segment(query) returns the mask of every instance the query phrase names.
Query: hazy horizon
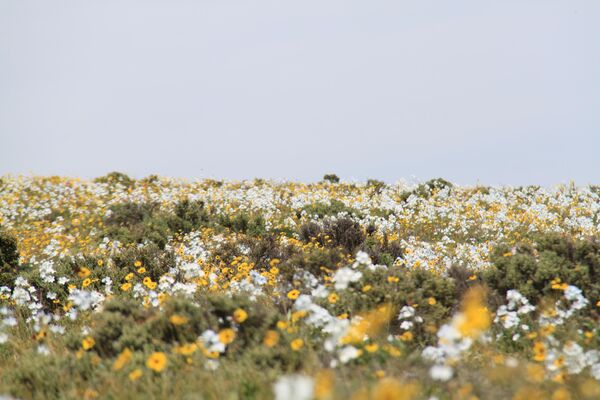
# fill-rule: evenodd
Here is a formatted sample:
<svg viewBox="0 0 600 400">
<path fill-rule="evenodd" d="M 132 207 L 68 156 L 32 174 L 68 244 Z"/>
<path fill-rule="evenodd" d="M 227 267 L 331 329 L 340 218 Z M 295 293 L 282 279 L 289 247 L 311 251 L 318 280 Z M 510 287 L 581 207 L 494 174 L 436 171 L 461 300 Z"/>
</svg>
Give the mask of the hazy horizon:
<svg viewBox="0 0 600 400">
<path fill-rule="evenodd" d="M 537 184 L 547 186 L 574 181 L 578 184 L 600 183 L 600 2 L 592 0 L 460 1 L 449 3 L 426 1 L 309 1 L 298 3 L 270 1 L 145 1 L 61 2 L 39 1 L 5 1 L 0 3 L 0 174 L 66 175 L 93 178 L 117 170 L 138 178 L 153 174 L 183 178 L 320 180 L 324 173 L 335 173 L 345 180 L 381 179 L 389 182 L 442 177 L 458 184 L 512 185 Z"/>
</svg>

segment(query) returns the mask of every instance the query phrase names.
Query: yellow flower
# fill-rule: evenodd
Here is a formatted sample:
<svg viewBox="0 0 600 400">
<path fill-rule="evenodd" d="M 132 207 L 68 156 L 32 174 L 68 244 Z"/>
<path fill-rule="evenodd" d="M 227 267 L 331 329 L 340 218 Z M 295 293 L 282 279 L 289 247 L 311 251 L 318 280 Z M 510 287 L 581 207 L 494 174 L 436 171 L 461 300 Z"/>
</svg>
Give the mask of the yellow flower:
<svg viewBox="0 0 600 400">
<path fill-rule="evenodd" d="M 197 350 L 198 346 L 194 343 L 190 343 L 188 344 L 184 344 L 180 346 L 175 347 L 174 350 L 175 353 L 183 355 L 190 355 L 194 353 Z"/>
<path fill-rule="evenodd" d="M 115 372 L 123 368 L 131 359 L 133 355 L 133 354 L 130 349 L 126 348 L 119 355 L 113 364 L 112 368 Z"/>
<path fill-rule="evenodd" d="M 263 344 L 268 347 L 274 347 L 279 341 L 279 333 L 276 331 L 272 330 L 268 330 L 265 335 L 265 337 L 263 341 Z"/>
<path fill-rule="evenodd" d="M 271 260 L 270 261 L 269 263 L 270 267 L 276 267 L 280 262 L 280 260 L 276 258 L 275 258 Z"/>
<path fill-rule="evenodd" d="M 142 263 L 142 262 L 138 260 L 139 261 L 135 261 L 134 264 L 134 265 L 136 268 L 141 267 Z"/>
<path fill-rule="evenodd" d="M 473 281 L 477 279 L 477 276 L 476 275 L 473 275 L 469 276 L 467 280 L 469 281 Z"/>
<path fill-rule="evenodd" d="M 238 323 L 243 323 L 248 317 L 248 315 L 246 311 L 240 308 L 239 308 L 234 311 L 233 316 L 234 321 Z"/>
<path fill-rule="evenodd" d="M 388 282 L 391 283 L 395 283 L 399 282 L 399 277 L 393 276 L 389 276 L 387 279 Z"/>
<path fill-rule="evenodd" d="M 91 276 L 91 271 L 86 267 L 81 267 L 78 272 L 78 276 L 81 278 L 87 278 L 90 274 Z"/>
<path fill-rule="evenodd" d="M 413 333 L 409 331 L 407 331 L 400 335 L 400 340 L 405 341 L 412 341 L 414 337 Z"/>
<path fill-rule="evenodd" d="M 155 352 L 150 355 L 146 362 L 146 366 L 156 372 L 160 372 L 166 367 L 167 363 L 167 359 L 166 355 L 162 352 Z"/>
<path fill-rule="evenodd" d="M 85 390 L 83 394 L 83 399 L 85 400 L 97 398 L 99 395 L 99 393 L 95 390 L 89 388 Z"/>
<path fill-rule="evenodd" d="M 146 272 L 146 268 L 145 267 L 141 267 L 137 269 L 137 272 L 140 274 L 144 274 Z"/>
<path fill-rule="evenodd" d="M 435 305 L 437 302 L 435 298 L 433 297 L 429 297 L 428 300 L 428 304 L 431 305 Z"/>
<path fill-rule="evenodd" d="M 338 300 L 338 295 L 334 293 L 333 293 L 328 296 L 328 302 L 332 304 L 335 304 Z"/>
<path fill-rule="evenodd" d="M 542 382 L 545 378 L 545 374 L 546 374 L 544 366 L 539 364 L 534 364 L 532 363 L 527 365 L 526 370 L 526 377 L 529 381 L 534 383 L 538 383 Z"/>
<path fill-rule="evenodd" d="M 230 344 L 235 339 L 236 335 L 235 331 L 230 328 L 226 328 L 219 331 L 218 336 L 219 334 L 219 340 L 224 344 Z"/>
<path fill-rule="evenodd" d="M 169 319 L 170 322 L 175 325 L 181 325 L 185 324 L 190 320 L 185 316 L 180 315 L 176 314 L 173 314 Z"/>
<path fill-rule="evenodd" d="M 555 328 L 556 329 L 554 325 L 544 325 L 540 330 L 540 335 L 544 336 L 548 336 L 555 332 Z"/>
<path fill-rule="evenodd" d="M 332 395 L 334 380 L 334 373 L 330 370 L 321 370 L 315 377 L 314 396 L 316 400 L 320 400 L 331 399 Z"/>
<path fill-rule="evenodd" d="M 121 290 L 123 291 L 127 291 L 131 289 L 132 285 L 131 283 L 127 282 L 123 284 L 120 287 Z"/>
<path fill-rule="evenodd" d="M 103 266 L 104 262 L 104 261 L 100 259 L 98 260 L 97 261 L 97 265 L 99 266 Z"/>
<path fill-rule="evenodd" d="M 134 275 L 131 271 L 130 273 L 127 274 L 124 279 L 128 282 L 132 279 L 133 279 Z"/>
<path fill-rule="evenodd" d="M 571 394 L 570 393 L 565 387 L 560 387 L 553 392 L 551 400 L 571 400 L 572 398 Z"/>
<path fill-rule="evenodd" d="M 401 351 L 397 348 L 391 345 L 388 345 L 384 346 L 384 350 L 391 356 L 394 357 L 399 357 L 402 355 Z"/>
<path fill-rule="evenodd" d="M 47 333 L 45 329 L 41 329 L 36 336 L 36 340 L 38 340 L 39 341 L 44 339 L 47 335 Z"/>
<path fill-rule="evenodd" d="M 287 328 L 288 327 L 288 323 L 285 321 L 279 320 L 276 325 L 278 329 L 280 329 L 282 330 Z"/>
<path fill-rule="evenodd" d="M 300 291 L 296 289 L 293 289 L 287 293 L 287 297 L 292 300 L 296 300 L 299 296 L 300 295 Z"/>
<path fill-rule="evenodd" d="M 377 351 L 379 349 L 379 345 L 375 343 L 371 343 L 373 344 L 368 344 L 365 346 L 365 350 L 369 353 L 373 353 Z"/>
<path fill-rule="evenodd" d="M 299 338 L 292 340 L 292 343 L 291 341 L 290 346 L 293 351 L 297 351 L 301 349 L 304 345 L 304 343 L 303 339 Z"/>
<path fill-rule="evenodd" d="M 92 280 L 90 278 L 86 278 L 82 283 L 82 287 L 84 288 L 88 286 L 92 283 Z"/>
<path fill-rule="evenodd" d="M 492 322 L 491 314 L 484 304 L 485 300 L 485 289 L 481 287 L 474 287 L 465 294 L 465 297 L 462 303 L 462 313 L 457 328 L 461 335 L 473 338 L 476 337 L 484 331 L 488 329 Z"/>
<path fill-rule="evenodd" d="M 374 400 L 411 400 L 417 398 L 419 395 L 419 386 L 413 383 L 403 384 L 396 380 L 389 378 L 382 378 L 373 389 L 370 398 Z"/>
<path fill-rule="evenodd" d="M 369 292 L 372 288 L 372 285 L 366 285 L 362 288 L 362 292 L 365 293 Z"/>
<path fill-rule="evenodd" d="M 139 379 L 143 374 L 142 370 L 138 368 L 134 370 L 133 370 L 128 376 L 131 381 L 135 381 Z"/>
<path fill-rule="evenodd" d="M 82 340 L 82 348 L 87 351 L 94 347 L 95 343 L 95 341 L 93 337 L 89 336 Z"/>
<path fill-rule="evenodd" d="M 145 277 L 143 280 L 143 284 L 148 287 L 150 288 L 150 286 L 154 283 L 150 277 Z"/>
<path fill-rule="evenodd" d="M 541 342 L 538 341 L 534 343 L 533 352 L 533 359 L 540 362 L 545 360 L 546 356 L 546 346 Z"/>
</svg>

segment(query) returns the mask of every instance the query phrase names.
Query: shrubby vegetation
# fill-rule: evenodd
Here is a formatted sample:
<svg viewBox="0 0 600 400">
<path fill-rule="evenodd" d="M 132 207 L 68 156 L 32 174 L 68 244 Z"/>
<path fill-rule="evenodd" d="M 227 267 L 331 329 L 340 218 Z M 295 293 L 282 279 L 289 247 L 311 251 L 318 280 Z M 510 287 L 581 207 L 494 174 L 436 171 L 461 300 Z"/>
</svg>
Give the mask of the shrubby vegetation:
<svg viewBox="0 0 600 400">
<path fill-rule="evenodd" d="M 103 398 L 376 399 L 593 399 L 600 398 L 600 334 L 597 321 L 600 304 L 600 250 L 598 194 L 593 188 L 459 188 L 440 178 L 412 186 L 379 182 L 348 184 L 329 174 L 317 184 L 205 181 L 190 183 L 150 176 L 136 181 L 118 172 L 89 182 L 59 178 L 5 178 L 0 194 L 0 367 L 0 393 L 19 398 Z"/>
</svg>

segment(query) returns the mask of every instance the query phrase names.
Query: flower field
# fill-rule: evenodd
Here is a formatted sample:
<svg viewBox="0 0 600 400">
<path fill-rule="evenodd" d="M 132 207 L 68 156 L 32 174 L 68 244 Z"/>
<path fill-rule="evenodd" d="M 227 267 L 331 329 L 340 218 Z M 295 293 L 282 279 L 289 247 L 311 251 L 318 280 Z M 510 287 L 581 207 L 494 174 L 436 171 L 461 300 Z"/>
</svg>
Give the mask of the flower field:
<svg viewBox="0 0 600 400">
<path fill-rule="evenodd" d="M 57 177 L 5 176 L 0 179 L 0 393 L 8 398 L 232 399 L 550 399 L 600 399 L 600 187 L 565 185 L 553 188 L 527 187 L 460 187 L 438 178 L 424 183 L 342 182 L 332 174 L 313 184 L 257 180 L 240 182 L 207 180 L 190 181 L 152 176 L 137 181 L 118 172 L 92 180 Z"/>
</svg>

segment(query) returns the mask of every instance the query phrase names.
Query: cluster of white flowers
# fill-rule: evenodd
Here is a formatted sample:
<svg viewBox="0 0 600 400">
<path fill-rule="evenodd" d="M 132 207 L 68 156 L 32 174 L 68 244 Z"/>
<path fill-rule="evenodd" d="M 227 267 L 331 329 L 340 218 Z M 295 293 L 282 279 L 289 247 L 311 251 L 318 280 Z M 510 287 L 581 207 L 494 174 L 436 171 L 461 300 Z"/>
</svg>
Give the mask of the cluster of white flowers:
<svg viewBox="0 0 600 400">
<path fill-rule="evenodd" d="M 278 379 L 274 384 L 273 389 L 275 400 L 313 400 L 315 384 L 313 378 L 303 375 L 287 375 L 278 378 Z"/>
<path fill-rule="evenodd" d="M 512 339 L 516 341 L 522 336 L 518 331 L 528 332 L 530 329 L 529 325 L 521 323 L 521 316 L 529 314 L 535 310 L 535 306 L 531 305 L 528 299 L 516 290 L 507 290 L 506 296 L 508 303 L 505 305 L 501 305 L 496 312 L 494 323 L 501 324 L 504 329 L 509 331 L 512 335 Z M 497 337 L 500 337 L 501 335 L 506 333 L 506 331 L 502 331 L 502 333 L 498 333 Z"/>
<path fill-rule="evenodd" d="M 406 305 L 401 308 L 398 317 L 399 322 L 400 320 L 400 328 L 403 330 L 408 330 L 412 329 L 415 323 L 419 324 L 423 322 L 423 318 L 417 315 L 415 308 L 411 306 Z"/>
</svg>

